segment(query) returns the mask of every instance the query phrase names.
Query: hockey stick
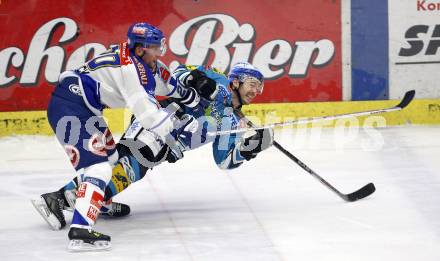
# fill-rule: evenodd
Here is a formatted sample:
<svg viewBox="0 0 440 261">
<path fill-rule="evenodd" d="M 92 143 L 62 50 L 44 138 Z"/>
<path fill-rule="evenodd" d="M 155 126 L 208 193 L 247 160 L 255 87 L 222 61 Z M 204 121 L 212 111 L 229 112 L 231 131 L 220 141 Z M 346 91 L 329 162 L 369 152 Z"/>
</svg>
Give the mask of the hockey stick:
<svg viewBox="0 0 440 261">
<path fill-rule="evenodd" d="M 385 113 L 390 112 L 402 110 L 404 108 L 412 101 L 415 95 L 415 90 L 411 90 L 406 92 L 403 98 L 399 104 L 393 107 L 385 109 L 381 109 L 366 111 L 343 114 L 336 115 L 330 116 L 316 117 L 304 119 L 288 121 L 275 123 L 261 126 L 257 127 L 257 126 L 252 127 L 235 129 L 231 130 L 224 130 L 208 132 L 207 135 L 210 136 L 225 135 L 235 133 L 241 133 L 253 130 L 272 128 L 283 126 L 303 124 L 309 123 L 326 120 L 331 120 L 347 118 L 370 115 L 381 113 Z"/>
<path fill-rule="evenodd" d="M 311 175 L 317 179 L 324 185 L 338 195 L 339 197 L 348 202 L 352 202 L 366 197 L 370 195 L 375 192 L 375 187 L 373 183 L 369 183 L 356 191 L 349 194 L 344 194 L 342 193 L 324 179 L 311 169 L 304 163 L 284 148 L 280 144 L 274 140 L 273 145 L 280 151 L 292 160 L 307 172 Z M 236 113 L 241 117 L 246 120 L 248 125 L 254 128 L 256 127 L 251 121 L 247 119 L 241 111 L 235 110 Z"/>
<path fill-rule="evenodd" d="M 284 154 L 296 163 L 307 172 L 311 175 L 317 179 L 328 188 L 338 195 L 339 197 L 348 202 L 352 202 L 366 197 L 370 195 L 375 191 L 375 187 L 373 183 L 369 183 L 361 188 L 351 193 L 347 194 L 342 193 L 324 179 L 311 169 L 304 163 L 284 148 L 278 143 L 274 141 L 273 145 Z"/>
</svg>

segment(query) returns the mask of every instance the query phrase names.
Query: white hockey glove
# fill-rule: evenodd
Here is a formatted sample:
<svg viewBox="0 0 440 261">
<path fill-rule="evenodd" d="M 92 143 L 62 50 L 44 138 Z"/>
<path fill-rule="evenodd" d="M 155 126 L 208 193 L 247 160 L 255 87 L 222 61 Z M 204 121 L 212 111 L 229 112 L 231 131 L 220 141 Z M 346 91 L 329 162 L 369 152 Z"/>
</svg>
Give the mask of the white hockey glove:
<svg viewBox="0 0 440 261">
<path fill-rule="evenodd" d="M 187 148 L 191 147 L 191 141 L 193 134 L 197 132 L 199 125 L 197 120 L 192 116 L 188 114 L 184 114 L 180 119 L 175 118 L 174 128 L 170 133 L 174 140 L 180 143 L 183 147 Z"/>
</svg>

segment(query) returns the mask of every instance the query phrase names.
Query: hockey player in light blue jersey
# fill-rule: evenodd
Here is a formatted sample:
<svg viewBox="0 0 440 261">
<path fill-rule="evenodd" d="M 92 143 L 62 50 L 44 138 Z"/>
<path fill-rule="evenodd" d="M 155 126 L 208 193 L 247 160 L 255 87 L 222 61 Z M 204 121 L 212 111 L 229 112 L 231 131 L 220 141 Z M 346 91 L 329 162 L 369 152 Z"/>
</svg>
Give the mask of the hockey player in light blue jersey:
<svg viewBox="0 0 440 261">
<path fill-rule="evenodd" d="M 234 129 L 242 127 L 240 111 L 242 105 L 250 104 L 255 97 L 263 92 L 264 81 L 262 73 L 249 63 L 238 63 L 232 67 L 227 77 L 222 73 L 212 68 L 181 65 L 173 72 L 170 82 L 174 89 L 181 88 L 194 88 L 201 98 L 197 105 L 192 107 L 180 105 L 182 100 L 170 98 L 161 102 L 162 107 L 179 104 L 179 110 L 176 116 L 185 118 L 190 115 L 198 119 L 198 129 L 178 138 L 178 146 L 173 147 L 156 140 L 149 130 L 144 129 L 139 121 L 135 118 L 118 143 L 119 161 L 113 169 L 111 180 L 106 188 L 104 200 L 109 201 L 117 194 L 124 190 L 131 184 L 143 178 L 148 170 L 165 161 L 173 163 L 182 158 L 185 151 L 195 149 L 206 144 L 212 143 L 213 158 L 218 166 L 223 169 L 230 169 L 237 168 L 246 161 L 252 160 L 260 152 L 271 146 L 273 141 L 273 129 L 263 129 L 253 133 L 245 138 L 234 134 L 223 136 L 210 137 L 206 136 L 207 130 L 217 130 Z M 60 190 L 66 196 L 58 198 L 66 206 L 72 205 L 76 197 L 76 193 L 84 177 L 80 176 L 70 182 Z M 108 211 L 104 205 L 102 212 L 115 216 L 124 216 L 129 214 L 130 209 L 127 205 L 119 203 L 107 204 L 114 207 Z M 55 217 L 65 223 L 64 217 L 59 215 Z"/>
<path fill-rule="evenodd" d="M 70 240 L 68 248 L 72 250 L 105 249 L 110 247 L 110 237 L 91 230 L 103 204 L 105 189 L 112 176 L 112 169 L 118 160 L 115 143 L 102 115 L 103 108 L 129 108 L 139 121 L 140 126 L 149 131 L 159 141 L 165 144 L 176 140 L 180 135 L 184 136 L 195 119 L 187 118 L 184 122 L 174 118 L 172 112 L 160 107 L 155 97 L 157 95 L 176 97 L 187 106 L 196 106 L 198 95 L 194 89 L 188 88 L 180 90 L 169 84 L 170 74 L 167 68 L 158 59 L 166 51 L 165 37 L 159 29 L 147 23 L 137 23 L 130 26 L 127 35 L 127 41 L 92 59 L 76 70 L 63 72 L 50 100 L 47 112 L 49 122 L 59 141 L 65 150 L 75 170 L 84 174 L 82 181 L 78 188 L 72 223 L 68 235 Z M 43 194 L 39 200 L 32 201 L 38 211 L 49 223 L 48 211 L 62 215 L 60 208 L 62 202 L 58 201 L 58 193 Z M 60 222 L 57 228 L 62 228 L 66 223 Z"/>
<path fill-rule="evenodd" d="M 212 142 L 213 156 L 216 163 L 221 169 L 230 169 L 238 167 L 246 160 L 250 160 L 256 156 L 261 150 L 261 145 L 263 145 L 264 149 L 271 145 L 272 141 L 272 129 L 262 130 L 245 140 L 233 134 L 224 136 L 210 137 L 205 136 L 208 130 L 220 130 L 235 129 L 245 124 L 241 120 L 242 116 L 238 113 L 243 105 L 249 105 L 256 96 L 262 94 L 264 85 L 264 80 L 263 76 L 259 70 L 250 64 L 242 62 L 234 65 L 231 69 L 227 78 L 223 73 L 219 72 L 215 69 L 202 66 L 181 66 L 177 68 L 173 74 L 173 79 L 185 79 L 185 75 L 190 75 L 189 71 L 194 72 L 198 72 L 205 75 L 216 82 L 218 88 L 218 92 L 212 100 L 202 99 L 197 106 L 191 108 L 182 106 L 183 113 L 191 115 L 198 119 L 201 126 L 198 131 L 198 135 L 193 134 L 193 138 L 185 150 L 198 148 L 196 147 Z M 253 148 L 248 145 L 251 140 L 258 141 L 260 145 Z M 195 85 L 197 90 L 203 94 L 203 89 Z M 265 137 L 268 143 L 262 142 L 263 136 Z M 213 93 L 208 88 L 207 93 Z"/>
</svg>

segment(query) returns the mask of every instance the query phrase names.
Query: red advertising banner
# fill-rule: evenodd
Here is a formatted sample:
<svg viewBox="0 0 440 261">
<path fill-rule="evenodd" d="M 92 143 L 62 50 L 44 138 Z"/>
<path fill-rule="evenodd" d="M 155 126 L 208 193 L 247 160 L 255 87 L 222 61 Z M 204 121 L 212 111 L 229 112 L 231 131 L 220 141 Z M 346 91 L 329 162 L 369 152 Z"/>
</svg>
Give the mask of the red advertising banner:
<svg viewBox="0 0 440 261">
<path fill-rule="evenodd" d="M 249 61 L 259 68 L 265 76 L 264 94 L 256 98 L 255 102 L 337 101 L 342 99 L 341 32 L 340 1 L 319 0 L 273 1 L 260 0 L 248 1 L 242 0 L 206 1 L 202 0 L 148 1 L 65 1 L 58 3 L 48 0 L 30 1 L 9 1 L 1 0 L 0 5 L 0 102 L 0 111 L 45 110 L 61 71 L 77 68 L 88 59 L 107 49 L 110 45 L 125 41 L 128 27 L 135 22 L 147 22 L 158 27 L 166 34 L 168 41 L 168 51 L 162 60 L 172 69 L 181 63 L 210 65 L 227 72 L 231 65 L 239 61 Z"/>
</svg>

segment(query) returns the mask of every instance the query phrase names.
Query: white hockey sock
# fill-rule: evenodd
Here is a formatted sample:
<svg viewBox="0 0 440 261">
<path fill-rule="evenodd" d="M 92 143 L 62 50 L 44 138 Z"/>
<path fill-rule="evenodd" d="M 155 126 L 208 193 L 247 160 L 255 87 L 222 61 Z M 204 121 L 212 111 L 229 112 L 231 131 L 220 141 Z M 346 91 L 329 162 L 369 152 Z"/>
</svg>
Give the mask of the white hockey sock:
<svg viewBox="0 0 440 261">
<path fill-rule="evenodd" d="M 99 214 L 101 207 L 103 204 L 104 190 L 110 179 L 112 174 L 111 165 L 107 162 L 96 164 L 85 169 L 83 181 L 78 188 L 74 214 L 71 227 L 90 227 L 94 225 Z"/>
<path fill-rule="evenodd" d="M 104 191 L 94 184 L 87 181 L 82 182 L 79 188 L 78 188 L 74 214 L 71 227 L 92 227 L 95 223 L 100 211 L 100 209 L 103 203 Z"/>
</svg>

